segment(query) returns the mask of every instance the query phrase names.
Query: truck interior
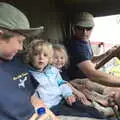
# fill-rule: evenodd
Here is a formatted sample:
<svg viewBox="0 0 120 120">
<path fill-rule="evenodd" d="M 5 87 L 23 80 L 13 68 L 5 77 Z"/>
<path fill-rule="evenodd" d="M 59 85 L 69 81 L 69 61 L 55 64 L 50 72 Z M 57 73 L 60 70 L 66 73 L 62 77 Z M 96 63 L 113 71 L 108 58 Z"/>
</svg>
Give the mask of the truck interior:
<svg viewBox="0 0 120 120">
<path fill-rule="evenodd" d="M 89 12 L 93 14 L 95 18 L 96 17 L 112 15 L 120 14 L 120 0 L 28 0 L 30 1 L 24 0 L 10 0 L 1 0 L 1 2 L 6 2 L 11 4 L 15 6 L 21 10 L 23 12 L 24 12 L 29 19 L 31 24 L 31 27 L 44 26 L 45 28 L 43 33 L 39 36 L 37 37 L 41 37 L 48 40 L 53 43 L 66 43 L 68 42 L 70 37 L 71 37 L 71 19 L 74 13 L 75 14 L 81 12 Z M 111 119 L 108 120 L 120 120 L 116 118 L 118 117 Z M 74 119 L 77 120 L 81 120 L 83 119 Z M 63 118 L 66 120 L 69 118 Z M 83 120 L 88 120 L 87 118 Z M 89 119 L 89 120 L 93 120 L 94 119 Z M 101 64 L 105 64 L 104 62 Z"/>
<path fill-rule="evenodd" d="M 74 14 L 81 11 L 86 11 L 91 13 L 96 17 L 100 16 L 104 16 L 118 14 L 120 13 L 120 1 L 118 0 L 46 0 L 42 1 L 38 0 L 34 1 L 35 0 L 25 1 L 19 0 L 15 1 L 5 0 L 1 0 L 1 1 L 10 3 L 10 4 L 14 5 L 24 12 L 27 16 L 29 19 L 31 23 L 31 27 L 32 25 L 33 27 L 42 25 L 45 26 L 45 31 L 42 35 L 42 37 L 46 38 L 52 41 L 53 42 L 59 41 L 60 42 L 67 40 L 66 38 L 69 38 L 70 34 L 71 36 L 70 23 L 71 23 L 70 19 L 72 16 Z"/>
</svg>

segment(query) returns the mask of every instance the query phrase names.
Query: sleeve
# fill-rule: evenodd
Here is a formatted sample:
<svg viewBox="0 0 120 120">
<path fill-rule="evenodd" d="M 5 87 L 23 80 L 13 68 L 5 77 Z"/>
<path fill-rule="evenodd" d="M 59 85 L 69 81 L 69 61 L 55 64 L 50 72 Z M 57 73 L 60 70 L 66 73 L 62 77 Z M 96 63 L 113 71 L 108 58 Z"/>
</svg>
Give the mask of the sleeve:
<svg viewBox="0 0 120 120">
<path fill-rule="evenodd" d="M 62 78 L 59 72 L 57 72 L 56 78 L 58 86 L 62 86 L 61 85 L 66 83 L 66 81 L 62 79 Z"/>
<path fill-rule="evenodd" d="M 67 96 L 72 96 L 72 91 L 71 87 L 66 84 L 62 84 L 60 87 L 61 93 L 62 91 L 62 96 L 65 98 L 69 97 Z"/>
<path fill-rule="evenodd" d="M 58 70 L 56 77 L 58 85 L 61 91 L 63 97 L 65 98 L 72 95 L 72 91 L 71 86 L 70 88 L 67 84 L 66 85 L 67 81 L 63 80 Z"/>
<path fill-rule="evenodd" d="M 81 63 L 82 62 L 86 60 L 87 60 L 91 59 L 89 57 L 89 51 L 82 46 L 78 46 L 78 44 L 75 48 L 74 46 L 74 52 L 72 52 L 72 56 L 75 64 Z"/>
<path fill-rule="evenodd" d="M 30 78 L 32 85 L 33 89 L 36 90 L 36 88 L 37 88 L 39 83 L 38 83 L 34 77 L 30 74 Z"/>
</svg>

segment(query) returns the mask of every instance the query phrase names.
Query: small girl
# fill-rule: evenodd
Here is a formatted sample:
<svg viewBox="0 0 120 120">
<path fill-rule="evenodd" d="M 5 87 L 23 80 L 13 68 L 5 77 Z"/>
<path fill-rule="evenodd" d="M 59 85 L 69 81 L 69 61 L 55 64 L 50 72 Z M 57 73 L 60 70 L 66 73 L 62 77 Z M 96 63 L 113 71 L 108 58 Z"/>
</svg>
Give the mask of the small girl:
<svg viewBox="0 0 120 120">
<path fill-rule="evenodd" d="M 70 81 L 67 75 L 66 69 L 68 64 L 68 57 L 67 52 L 64 46 L 60 44 L 54 44 L 53 47 L 54 51 L 53 60 L 53 65 L 57 68 L 59 69 L 60 73 L 61 77 L 62 75 L 63 80 Z M 87 99 L 83 93 L 74 88 L 71 84 L 67 83 L 72 88 L 73 92 L 76 96 L 83 104 L 90 105 L 90 103 Z"/>
<path fill-rule="evenodd" d="M 56 115 L 68 115 L 84 117 L 100 118 L 101 120 L 103 117 L 96 109 L 88 106 L 86 106 L 80 103 L 81 104 L 76 104 L 76 100 L 74 95 L 73 95 L 71 87 L 68 84 L 67 86 L 67 82 L 63 80 L 60 74 L 58 69 L 52 65 L 53 61 L 53 49 L 52 44 L 49 43 L 49 42 L 42 40 L 33 40 L 29 45 L 27 50 L 26 53 L 26 60 L 29 65 L 30 72 L 34 78 L 38 81 L 39 85 L 37 89 L 35 94 L 37 94 L 40 99 L 43 100 L 43 101 L 47 107 L 51 109 Z"/>
<path fill-rule="evenodd" d="M 60 73 L 63 79 L 67 81 L 69 81 L 69 79 L 67 75 L 66 70 L 68 63 L 68 57 L 67 52 L 64 46 L 60 44 L 54 44 L 53 47 L 54 51 L 53 60 L 53 65 L 60 70 Z"/>
<path fill-rule="evenodd" d="M 75 94 L 80 101 L 84 104 L 90 104 L 90 102 L 86 99 L 88 98 L 89 99 L 91 100 L 94 99 L 98 102 L 105 101 L 107 104 L 107 100 L 104 99 L 104 96 L 102 99 L 102 95 L 98 94 L 100 93 L 95 92 L 95 90 L 100 89 L 98 90 L 99 92 L 101 88 L 102 89 L 104 89 L 104 85 L 103 88 L 101 85 L 94 83 L 90 82 L 92 81 L 86 80 L 82 80 L 78 79 L 71 81 L 69 79 L 67 75 L 66 68 L 68 64 L 68 55 L 66 50 L 64 46 L 60 44 L 54 44 L 53 49 L 54 47 L 54 50 L 53 65 L 57 67 L 60 71 L 60 73 L 63 79 L 69 81 L 70 81 L 71 84 L 70 84 L 68 84 L 72 89 L 74 94 Z M 113 110 L 111 108 L 102 106 L 96 103 L 93 104 L 95 104 L 94 107 L 96 107 L 99 111 L 104 113 L 107 117 L 108 116 L 113 114 Z M 82 85 L 84 84 L 85 81 L 86 83 L 86 85 Z M 73 87 L 74 86 L 78 89 L 76 89 Z M 92 89 L 92 91 L 88 90 L 91 89 Z M 70 85 L 72 84 L 73 85 L 73 86 L 72 86 Z M 87 98 L 86 98 L 85 96 L 87 96 Z M 76 86 L 77 83 L 77 87 Z M 93 93 L 94 90 L 94 94 Z"/>
</svg>

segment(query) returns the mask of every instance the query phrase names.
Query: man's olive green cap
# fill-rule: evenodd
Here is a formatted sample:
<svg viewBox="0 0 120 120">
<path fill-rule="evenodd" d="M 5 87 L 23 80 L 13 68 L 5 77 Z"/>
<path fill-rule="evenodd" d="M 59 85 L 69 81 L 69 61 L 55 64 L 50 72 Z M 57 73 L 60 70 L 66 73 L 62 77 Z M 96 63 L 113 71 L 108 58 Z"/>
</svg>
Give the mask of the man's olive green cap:
<svg viewBox="0 0 120 120">
<path fill-rule="evenodd" d="M 84 27 L 94 27 L 94 20 L 92 19 L 94 19 L 93 15 L 87 12 L 82 12 L 80 13 L 75 16 L 74 16 L 73 20 L 74 18 L 73 23 L 74 25 Z"/>
<path fill-rule="evenodd" d="M 12 30 L 11 31 L 20 33 L 25 36 L 27 37 L 36 36 L 40 34 L 42 31 L 43 33 L 43 28 L 45 27 L 41 26 L 37 28 L 30 28 L 30 26 L 29 22 L 27 18 L 20 10 L 13 6 L 7 3 L 1 2 L 0 3 L 0 27 L 8 30 Z"/>
</svg>

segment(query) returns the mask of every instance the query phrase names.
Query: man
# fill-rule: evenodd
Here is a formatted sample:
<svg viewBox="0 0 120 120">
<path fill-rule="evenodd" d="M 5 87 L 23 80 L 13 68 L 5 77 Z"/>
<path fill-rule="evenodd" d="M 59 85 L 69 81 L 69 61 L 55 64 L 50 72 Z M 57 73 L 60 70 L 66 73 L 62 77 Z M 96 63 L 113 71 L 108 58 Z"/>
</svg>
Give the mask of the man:
<svg viewBox="0 0 120 120">
<path fill-rule="evenodd" d="M 95 69 L 95 64 L 92 62 L 93 54 L 89 40 L 91 34 L 94 27 L 93 15 L 87 12 L 81 12 L 80 14 L 75 16 L 73 20 L 72 30 L 73 32 L 73 36 L 70 44 L 68 50 L 70 57 L 70 66 L 68 71 L 69 75 L 69 76 L 71 80 L 77 78 L 88 78 L 92 81 L 95 82 L 108 86 L 114 86 L 119 87 L 120 85 L 120 78 L 115 76 L 113 76 Z"/>
<path fill-rule="evenodd" d="M 89 39 L 95 24 L 94 25 L 93 15 L 87 12 L 82 12 L 73 17 L 72 31 L 73 35 L 68 48 L 68 52 L 70 56 L 70 65 L 68 69 L 68 74 L 71 81 L 71 84 L 82 92 L 87 96 L 87 98 L 93 101 L 94 100 L 98 103 L 105 105 L 108 105 L 108 102 L 105 96 L 101 96 L 106 90 L 109 91 L 110 89 L 107 90 L 105 86 L 116 87 L 120 87 L 120 78 L 115 76 L 110 75 L 101 71 L 95 68 L 98 68 L 105 63 L 105 62 L 100 65 L 97 65 L 97 66 L 93 63 L 101 61 L 102 59 L 106 61 L 106 54 L 110 54 L 112 53 L 111 51 L 107 51 L 105 54 L 98 57 L 95 57 L 95 59 L 93 59 L 93 54 Z M 117 99 L 119 95 L 117 92 L 115 97 L 115 95 L 113 96 L 117 102 L 118 99 Z M 86 87 L 85 88 L 81 87 L 80 83 L 81 84 Z M 108 110 L 107 115 L 111 115 L 111 114 Z M 109 60 L 110 59 L 113 57 L 114 57 L 114 55 L 110 56 Z M 116 51 L 114 47 L 112 51 Z M 107 93 L 108 96 L 111 93 Z M 84 78 L 89 78 L 87 79 L 82 79 Z M 100 111 L 104 112 L 106 114 L 103 110 Z M 97 107 L 99 110 L 100 108 L 99 106 L 99 108 Z M 96 84 L 99 83 L 101 84 Z"/>
<path fill-rule="evenodd" d="M 34 107 L 36 108 L 35 109 L 41 107 L 46 107 L 43 103 L 43 102 L 38 99 L 34 96 L 31 95 L 34 93 L 35 86 L 33 85 L 37 83 L 31 79 L 31 77 L 28 72 L 27 68 L 22 62 L 22 60 L 20 56 L 16 56 L 16 55 L 19 51 L 23 49 L 23 42 L 26 37 L 30 37 L 30 35 L 35 36 L 41 33 L 41 32 L 43 28 L 42 27 L 36 28 L 30 28 L 28 19 L 27 18 L 22 12 L 13 6 L 9 4 L 0 2 L 0 78 L 1 76 L 0 85 L 0 120 L 41 120 L 45 117 L 51 116 L 54 120 L 57 120 L 53 113 L 46 108 L 46 114 L 41 117 L 36 113 L 35 113 Z"/>
</svg>

